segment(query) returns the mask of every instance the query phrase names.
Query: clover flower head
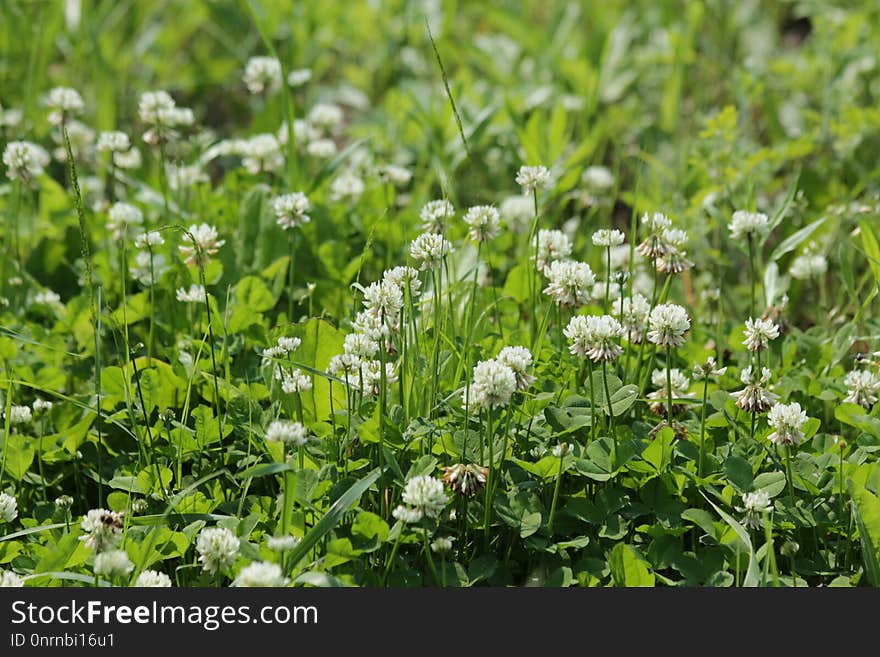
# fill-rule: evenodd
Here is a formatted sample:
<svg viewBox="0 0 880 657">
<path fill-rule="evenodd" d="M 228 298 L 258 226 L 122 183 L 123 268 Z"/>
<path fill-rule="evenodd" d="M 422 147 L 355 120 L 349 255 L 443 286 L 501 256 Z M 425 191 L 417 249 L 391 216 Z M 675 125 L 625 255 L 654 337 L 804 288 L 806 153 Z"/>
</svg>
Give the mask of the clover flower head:
<svg viewBox="0 0 880 657">
<path fill-rule="evenodd" d="M 454 217 L 455 211 L 454 207 L 451 202 L 445 199 L 438 199 L 427 202 L 420 210 L 420 217 L 423 231 L 427 233 L 443 233 L 449 221 Z"/>
<path fill-rule="evenodd" d="M 281 64 L 277 58 L 261 56 L 249 58 L 244 71 L 243 80 L 251 94 L 274 94 L 281 86 Z"/>
<path fill-rule="evenodd" d="M 752 238 L 766 234 L 769 229 L 769 220 L 766 214 L 759 212 L 751 212 L 738 210 L 733 213 L 729 226 L 731 237 L 735 239 L 740 239 L 745 237 Z"/>
<path fill-rule="evenodd" d="M 239 539 L 228 529 L 220 527 L 204 528 L 199 534 L 196 543 L 196 549 L 199 554 L 198 560 L 202 563 L 204 572 L 214 573 L 228 569 L 235 561 L 239 553 L 240 545 Z"/>
<path fill-rule="evenodd" d="M 517 390 L 517 380 L 515 372 L 507 365 L 497 360 L 479 361 L 473 369 L 472 383 L 462 392 L 462 397 L 465 402 L 471 402 L 482 408 L 489 408 L 502 407 L 508 404 L 512 395 Z"/>
<path fill-rule="evenodd" d="M 649 330 L 647 336 L 649 341 L 660 346 L 668 346 L 679 347 L 685 342 L 685 335 L 690 328 L 690 320 L 685 309 L 679 305 L 671 303 L 656 305 L 649 315 Z"/>
<path fill-rule="evenodd" d="M 486 242 L 497 236 L 500 230 L 500 215 L 498 210 L 494 206 L 486 205 L 472 207 L 468 209 L 463 218 L 464 223 L 469 227 L 469 238 L 477 242 Z"/>
<path fill-rule="evenodd" d="M 515 182 L 521 186 L 524 194 L 529 194 L 534 192 L 539 189 L 544 189 L 550 186 L 551 180 L 549 171 L 546 167 L 541 165 L 535 166 L 524 166 L 520 167 L 515 179 Z"/>
<path fill-rule="evenodd" d="M 801 429 L 808 419 L 798 402 L 787 404 L 775 404 L 768 413 L 768 423 L 776 430 L 767 437 L 771 442 L 777 445 L 788 445 L 797 446 L 804 441 L 805 436 Z"/>
<path fill-rule="evenodd" d="M 745 339 L 743 343 L 749 351 L 767 350 L 769 341 L 779 337 L 779 326 L 769 319 L 754 319 L 750 318 L 746 320 L 745 329 Z"/>
</svg>

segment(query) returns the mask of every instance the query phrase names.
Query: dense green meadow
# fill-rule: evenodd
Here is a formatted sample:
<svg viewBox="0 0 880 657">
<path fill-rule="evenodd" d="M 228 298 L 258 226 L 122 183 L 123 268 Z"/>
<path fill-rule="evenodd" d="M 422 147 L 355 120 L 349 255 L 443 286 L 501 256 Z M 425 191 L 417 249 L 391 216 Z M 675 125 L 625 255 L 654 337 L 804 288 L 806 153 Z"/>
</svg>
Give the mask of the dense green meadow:
<svg viewBox="0 0 880 657">
<path fill-rule="evenodd" d="M 880 8 L 869 3 L 743 1 L 547 2 L 209 0 L 179 2 L 6 0 L 0 14 L 0 586 L 407 586 L 880 586 L 880 184 Z"/>
</svg>

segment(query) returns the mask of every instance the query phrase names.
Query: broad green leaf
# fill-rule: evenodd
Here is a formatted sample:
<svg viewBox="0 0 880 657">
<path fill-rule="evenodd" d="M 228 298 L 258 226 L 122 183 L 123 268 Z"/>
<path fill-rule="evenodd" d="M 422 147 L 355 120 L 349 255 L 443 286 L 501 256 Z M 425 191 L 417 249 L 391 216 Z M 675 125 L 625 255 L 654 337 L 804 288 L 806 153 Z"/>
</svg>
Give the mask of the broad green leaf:
<svg viewBox="0 0 880 657">
<path fill-rule="evenodd" d="M 716 511 L 719 515 L 732 529 L 741 542 L 746 545 L 748 552 L 749 558 L 746 575 L 743 581 L 743 587 L 757 587 L 759 580 L 759 573 L 755 551 L 748 533 L 742 525 L 719 507 L 701 491 L 701 494 Z"/>
<path fill-rule="evenodd" d="M 859 533 L 866 576 L 871 584 L 876 587 L 880 587 L 880 498 L 860 486 L 850 485 L 853 514 Z"/>
<path fill-rule="evenodd" d="M 635 548 L 623 543 L 618 543 L 611 551 L 608 562 L 610 568 L 612 580 L 615 586 L 626 587 L 652 587 L 656 584 L 654 574 L 648 567 Z"/>
</svg>

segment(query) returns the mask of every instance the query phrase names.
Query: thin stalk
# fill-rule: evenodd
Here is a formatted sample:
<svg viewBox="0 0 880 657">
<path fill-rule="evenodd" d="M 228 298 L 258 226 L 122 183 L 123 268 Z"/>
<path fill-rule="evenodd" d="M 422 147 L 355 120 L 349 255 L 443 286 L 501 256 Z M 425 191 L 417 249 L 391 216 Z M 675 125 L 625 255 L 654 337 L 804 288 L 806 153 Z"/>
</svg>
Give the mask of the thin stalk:
<svg viewBox="0 0 880 657">
<path fill-rule="evenodd" d="M 610 243 L 606 248 L 607 259 L 606 257 L 606 278 L 605 293 L 603 307 L 603 313 L 608 314 L 610 291 L 611 265 L 611 248 Z"/>
<path fill-rule="evenodd" d="M 703 463 L 705 455 L 705 439 L 706 417 L 707 398 L 709 378 L 707 372 L 704 377 L 704 383 L 702 401 L 700 440 L 698 472 L 698 476 L 702 478 L 703 470 Z"/>
<path fill-rule="evenodd" d="M 43 418 L 40 423 L 40 431 L 39 435 L 37 456 L 38 460 L 38 471 L 40 476 L 41 482 L 42 498 L 44 502 L 47 501 L 46 479 L 44 475 L 42 454 L 43 448 L 43 441 L 45 430 L 45 418 Z"/>
<path fill-rule="evenodd" d="M 296 235 L 292 230 L 288 232 L 289 252 L 288 275 L 288 307 L 287 318 L 288 322 L 293 322 L 294 296 L 293 297 L 294 285 L 294 272 L 296 239 Z"/>
<path fill-rule="evenodd" d="M 150 288 L 149 292 L 150 308 L 150 319 L 148 337 L 148 366 L 152 367 L 152 359 L 154 348 L 155 307 L 155 278 L 154 255 L 152 246 L 148 245 L 150 273 Z"/>
<path fill-rule="evenodd" d="M 536 319 L 537 295 L 537 261 L 539 245 L 539 216 L 537 194 L 537 189 L 533 189 L 533 196 L 534 217 L 530 233 L 530 244 L 533 240 L 535 262 L 534 266 L 529 267 L 529 282 L 530 300 L 531 306 L 529 312 L 532 343 L 535 343 L 535 333 L 537 328 Z"/>
<path fill-rule="evenodd" d="M 563 473 L 563 467 L 565 456 L 563 453 L 559 461 L 559 466 L 556 479 L 548 523 L 548 534 L 552 537 L 555 516 L 561 484 Z"/>
<path fill-rule="evenodd" d="M 756 278 L 753 235 L 749 232 L 748 237 L 749 269 L 750 279 L 750 317 L 755 319 L 756 305 Z"/>
<path fill-rule="evenodd" d="M 618 442 L 615 430 L 614 429 L 614 416 L 611 401 L 611 397 L 608 384 L 607 375 L 607 361 L 603 359 L 602 364 L 603 383 L 607 407 L 608 419 L 608 431 L 613 441 L 614 449 L 614 457 L 612 460 L 612 465 L 616 464 L 618 448 Z"/>
<path fill-rule="evenodd" d="M 597 425 L 596 416 L 597 414 L 595 400 L 595 393 L 593 385 L 593 367 L 591 359 L 587 358 L 586 360 L 589 379 L 591 416 L 591 440 L 596 441 L 596 435 Z"/>
<path fill-rule="evenodd" d="M 666 374 L 667 396 L 667 422 L 670 429 L 673 427 L 672 418 L 672 405 L 673 403 L 671 379 L 671 368 L 672 358 L 671 353 L 672 349 L 670 344 L 666 344 Z"/>
<path fill-rule="evenodd" d="M 484 541 L 487 549 L 489 545 L 490 535 L 490 526 L 492 506 L 492 495 L 495 478 L 494 447 L 494 409 L 490 406 L 488 410 L 488 417 L 486 429 L 487 436 L 486 441 L 488 450 L 489 462 L 485 499 L 484 518 Z"/>
</svg>

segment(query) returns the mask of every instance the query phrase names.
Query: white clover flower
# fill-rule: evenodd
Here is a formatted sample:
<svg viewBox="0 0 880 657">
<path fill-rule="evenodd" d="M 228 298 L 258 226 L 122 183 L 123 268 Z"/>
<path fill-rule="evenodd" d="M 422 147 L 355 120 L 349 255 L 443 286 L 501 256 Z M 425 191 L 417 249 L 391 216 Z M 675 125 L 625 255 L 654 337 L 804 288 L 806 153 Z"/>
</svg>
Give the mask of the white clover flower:
<svg viewBox="0 0 880 657">
<path fill-rule="evenodd" d="M 644 231 L 648 234 L 655 234 L 659 235 L 672 226 L 671 220 L 664 214 L 660 212 L 656 212 L 652 214 L 645 213 L 641 219 L 641 223 Z"/>
<path fill-rule="evenodd" d="M 133 586 L 145 588 L 163 588 L 172 587 L 172 582 L 170 578 L 167 574 L 153 570 L 144 570 L 137 577 Z"/>
<path fill-rule="evenodd" d="M 134 261 L 130 267 L 130 271 L 133 277 L 143 286 L 149 286 L 160 279 L 166 269 L 166 262 L 165 257 L 161 254 L 154 254 L 149 251 L 139 251 L 135 256 Z"/>
<path fill-rule="evenodd" d="M 361 357 L 351 354 L 339 354 L 331 358 L 327 368 L 327 373 L 332 376 L 342 379 L 348 385 L 352 385 L 352 381 L 349 380 L 349 377 L 360 370 L 364 361 Z"/>
<path fill-rule="evenodd" d="M 664 369 L 654 369 L 651 376 L 652 383 L 657 389 L 646 395 L 651 402 L 649 406 L 652 412 L 658 415 L 666 415 L 669 396 L 666 377 L 668 370 Z M 687 397 L 691 381 L 677 368 L 671 368 L 669 374 L 673 400 Z M 677 412 L 677 405 L 673 402 L 673 411 Z"/>
<path fill-rule="evenodd" d="M 287 551 L 295 549 L 301 539 L 292 535 L 286 534 L 288 535 L 273 536 L 268 538 L 267 545 L 270 549 L 278 551 Z"/>
<path fill-rule="evenodd" d="M 269 562 L 256 561 L 251 563 L 243 568 L 235 579 L 232 584 L 233 587 L 286 587 L 290 580 L 283 575 L 280 565 Z"/>
<path fill-rule="evenodd" d="M 175 100 L 165 91 L 159 90 L 157 91 L 144 92 L 140 97 L 138 107 L 138 112 L 140 120 L 145 124 L 153 126 L 163 125 L 162 117 L 167 115 L 169 111 L 175 109 Z"/>
<path fill-rule="evenodd" d="M 59 125 L 66 119 L 70 117 L 81 113 L 84 109 L 84 103 L 82 98 L 76 90 L 68 87 L 57 87 L 50 90 L 44 99 L 44 105 L 50 109 L 49 120 L 53 125 Z"/>
<path fill-rule="evenodd" d="M 50 412 L 53 407 L 53 402 L 39 398 L 36 398 L 32 405 L 34 414 L 37 415 Z"/>
<path fill-rule="evenodd" d="M 121 153 L 114 153 L 113 157 L 115 166 L 122 169 L 130 170 L 140 168 L 142 164 L 142 157 L 140 151 L 136 147 L 132 147 L 128 151 Z"/>
<path fill-rule="evenodd" d="M 274 94 L 281 86 L 281 63 L 274 57 L 256 56 L 249 59 L 245 67 L 244 73 L 242 78 L 250 94 Z"/>
<path fill-rule="evenodd" d="M 97 554 L 94 561 L 94 571 L 96 575 L 112 578 L 126 576 L 134 569 L 134 565 L 124 550 L 114 549 Z"/>
<path fill-rule="evenodd" d="M 416 238 L 410 245 L 410 254 L 413 259 L 420 262 L 420 269 L 423 270 L 439 265 L 443 258 L 453 250 L 452 244 L 441 235 L 437 233 L 423 233 Z"/>
<path fill-rule="evenodd" d="M 10 524 L 18 515 L 17 502 L 15 497 L 4 492 L 0 492 L 0 520 Z"/>
<path fill-rule="evenodd" d="M 131 144 L 129 136 L 125 132 L 119 131 L 105 131 L 99 133 L 96 146 L 98 151 L 104 152 L 107 151 L 113 153 L 123 153 L 127 151 L 131 148 Z"/>
<path fill-rule="evenodd" d="M 566 259 L 571 255 L 572 249 L 572 243 L 568 236 L 563 232 L 559 230 L 550 230 L 542 229 L 538 232 L 537 243 L 537 252 L 532 254 L 532 258 L 535 262 L 538 270 L 546 274 L 547 269 L 553 261 Z"/>
<path fill-rule="evenodd" d="M 594 232 L 592 236 L 592 242 L 595 246 L 606 247 L 613 247 L 622 245 L 625 240 L 625 235 L 619 230 L 601 229 Z"/>
<path fill-rule="evenodd" d="M 676 274 L 692 267 L 694 263 L 687 259 L 686 254 L 682 247 L 686 244 L 688 237 L 685 231 L 678 229 L 663 229 L 656 247 L 656 256 L 654 260 L 654 264 L 658 271 Z"/>
<path fill-rule="evenodd" d="M 630 246 L 627 244 L 623 244 L 611 247 L 611 270 L 628 270 L 630 262 Z"/>
<path fill-rule="evenodd" d="M 284 375 L 282 381 L 282 391 L 286 394 L 296 394 L 306 392 L 312 389 L 313 385 L 310 377 L 298 369 L 295 369 Z"/>
<path fill-rule="evenodd" d="M 123 527 L 123 514 L 119 512 L 114 512 L 101 508 L 89 510 L 80 523 L 85 534 L 78 538 L 85 542 L 85 546 L 97 552 L 102 552 L 106 550 L 115 548 L 121 540 Z"/>
<path fill-rule="evenodd" d="M 806 439 L 801 429 L 808 418 L 797 401 L 790 404 L 775 404 L 768 413 L 768 423 L 776 430 L 768 436 L 768 440 L 777 445 L 790 445 L 797 446 Z"/>
<path fill-rule="evenodd" d="M 404 295 L 400 287 L 392 282 L 383 280 L 371 284 L 363 289 L 363 302 L 366 312 L 375 316 L 384 321 L 390 319 L 396 318 L 404 304 Z"/>
<path fill-rule="evenodd" d="M 529 223 L 533 217 L 534 210 L 532 200 L 522 195 L 516 195 L 505 198 L 501 203 L 498 210 L 508 226 L 520 231 L 530 224 Z"/>
<path fill-rule="evenodd" d="M 582 357 L 586 356 L 595 362 L 615 360 L 623 351 L 617 340 L 622 334 L 623 329 L 617 319 L 608 315 L 601 316 L 586 316 L 584 325 L 569 323 L 564 332 L 571 342 L 570 352 Z"/>
<path fill-rule="evenodd" d="M 671 303 L 657 305 L 651 312 L 649 318 L 649 330 L 647 336 L 649 341 L 660 346 L 670 346 L 677 347 L 682 345 L 685 340 L 685 335 L 690 328 L 690 321 L 686 311 L 682 306 Z"/>
<path fill-rule="evenodd" d="M 289 443 L 295 446 L 304 446 L 308 441 L 308 432 L 305 426 L 298 422 L 292 421 L 272 421 L 266 430 L 265 436 L 266 442 L 276 442 Z"/>
<path fill-rule="evenodd" d="M 597 280 L 593 286 L 590 295 L 594 300 L 601 301 L 605 299 L 606 291 L 607 290 L 609 302 L 615 302 L 621 297 L 621 285 L 615 281 L 608 282 L 601 280 Z"/>
<path fill-rule="evenodd" d="M 149 231 L 137 235 L 134 239 L 134 245 L 138 248 L 144 249 L 162 245 L 164 243 L 164 239 L 159 231 Z"/>
<path fill-rule="evenodd" d="M 178 247 L 187 265 L 207 264 L 209 257 L 215 255 L 226 241 L 218 239 L 218 232 L 213 226 L 203 223 L 199 225 L 192 224 L 182 237 L 183 241 L 189 243 Z"/>
<path fill-rule="evenodd" d="M 440 554 L 446 554 L 452 550 L 453 546 L 454 537 L 439 537 L 432 541 L 430 545 L 432 552 Z"/>
<path fill-rule="evenodd" d="M 115 240 L 121 240 L 131 227 L 142 225 L 143 221 L 143 214 L 140 209 L 133 205 L 123 202 L 116 202 L 110 208 L 108 212 L 108 221 L 105 227 L 111 231 Z"/>
<path fill-rule="evenodd" d="M 356 375 L 349 374 L 349 385 L 354 386 L 360 385 L 363 394 L 367 396 L 376 396 L 380 393 L 382 382 L 382 364 L 380 360 L 362 360 L 359 371 Z M 396 383 L 398 379 L 396 371 L 393 363 L 385 363 L 385 383 L 389 385 Z"/>
<path fill-rule="evenodd" d="M 848 389 L 847 394 L 844 398 L 844 402 L 857 404 L 869 410 L 878 400 L 878 392 L 880 392 L 880 379 L 873 373 L 867 370 L 855 371 L 848 372 L 844 379 L 844 383 Z"/>
<path fill-rule="evenodd" d="M 32 412 L 30 407 L 25 405 L 12 405 L 10 409 L 9 420 L 11 425 L 26 424 L 32 420 Z"/>
<path fill-rule="evenodd" d="M 352 327 L 354 332 L 363 334 L 372 340 L 378 342 L 386 342 L 391 334 L 393 323 L 392 318 L 385 318 L 389 321 L 384 321 L 376 314 L 366 311 L 362 311 L 356 315 L 355 319 L 352 323 Z"/>
<path fill-rule="evenodd" d="M 169 162 L 166 166 L 166 177 L 169 184 L 169 188 L 173 191 L 183 190 L 192 188 L 201 183 L 207 182 L 210 180 L 199 164 L 189 165 L 176 165 Z"/>
<path fill-rule="evenodd" d="M 286 337 L 282 336 L 277 339 L 276 344 L 287 353 L 295 352 L 301 344 L 301 339 L 297 337 Z"/>
<path fill-rule="evenodd" d="M 558 458 L 562 458 L 574 450 L 574 445 L 571 443 L 564 443 L 564 442 L 556 445 L 551 449 L 551 453 L 554 457 Z"/>
<path fill-rule="evenodd" d="M 486 486 L 489 469 L 475 464 L 465 464 L 459 463 L 449 466 L 443 467 L 444 474 L 443 477 L 444 482 L 457 494 L 468 497 L 472 497 Z"/>
<path fill-rule="evenodd" d="M 410 507 L 421 512 L 423 516 L 430 518 L 438 517 L 448 502 L 442 481 L 431 476 L 425 475 L 410 478 L 406 483 L 402 495 L 402 501 Z"/>
<path fill-rule="evenodd" d="M 203 286 L 196 284 L 192 284 L 188 289 L 181 287 L 176 290 L 176 299 L 181 302 L 188 303 L 204 303 L 207 298 L 207 292 Z"/>
<path fill-rule="evenodd" d="M 198 560 L 203 563 L 203 570 L 210 573 L 215 573 L 219 570 L 226 570 L 234 563 L 238 555 L 240 547 L 239 539 L 228 529 L 219 527 L 204 528 L 199 534 L 196 544 L 196 549 L 200 556 Z"/>
<path fill-rule="evenodd" d="M 650 215 L 646 212 L 641 219 L 642 229 L 644 236 L 644 240 L 635 248 L 641 255 L 653 262 L 667 253 L 668 245 L 664 237 L 664 233 L 671 228 L 672 222 L 665 214 L 657 212 Z"/>
<path fill-rule="evenodd" d="M 423 518 L 423 514 L 420 510 L 411 508 L 399 504 L 392 512 L 392 516 L 396 519 L 407 524 L 417 523 Z"/>
<path fill-rule="evenodd" d="M 378 168 L 378 174 L 380 179 L 398 187 L 404 187 L 412 180 L 412 173 L 408 168 L 393 164 L 388 164 Z"/>
<path fill-rule="evenodd" d="M 792 277 L 799 280 L 804 280 L 820 276 L 826 273 L 828 264 L 825 256 L 815 253 L 805 253 L 796 257 L 793 261 L 789 270 Z"/>
<path fill-rule="evenodd" d="M 311 156 L 320 159 L 328 159 L 336 155 L 338 150 L 335 142 L 331 139 L 318 139 L 309 142 L 306 148 L 306 152 Z"/>
<path fill-rule="evenodd" d="M 446 199 L 431 200 L 423 206 L 420 211 L 420 217 L 423 231 L 427 233 L 443 233 L 449 221 L 454 217 L 455 211 L 454 206 Z"/>
<path fill-rule="evenodd" d="M 24 587 L 24 579 L 16 573 L 10 570 L 9 571 L 0 569 L 0 588 Z"/>
<path fill-rule="evenodd" d="M 318 103 L 312 107 L 307 116 L 307 120 L 310 125 L 325 129 L 332 129 L 342 123 L 343 119 L 343 111 L 339 106 L 329 103 Z"/>
<path fill-rule="evenodd" d="M 34 299 L 34 303 L 39 305 L 52 306 L 60 305 L 61 301 L 60 296 L 55 292 L 51 290 L 42 290 L 35 295 Z"/>
<path fill-rule="evenodd" d="M 360 333 L 347 334 L 344 340 L 344 352 L 364 358 L 371 359 L 375 356 L 379 348 L 379 343 L 368 336 Z"/>
<path fill-rule="evenodd" d="M 302 69 L 295 69 L 289 72 L 287 79 L 288 85 L 295 88 L 304 85 L 310 81 L 312 77 L 312 71 L 306 67 Z"/>
<path fill-rule="evenodd" d="M 23 116 L 22 110 L 18 108 L 12 108 L 4 109 L 0 106 L 0 127 L 13 128 L 18 127 L 21 123 Z"/>
<path fill-rule="evenodd" d="M 695 380 L 702 380 L 706 378 L 723 376 L 726 372 L 728 368 L 726 367 L 718 367 L 714 357 L 709 356 L 704 364 L 695 364 L 693 372 L 693 376 Z"/>
<path fill-rule="evenodd" d="M 344 171 L 332 180 L 330 187 L 330 195 L 332 200 L 337 201 L 348 199 L 353 202 L 357 201 L 364 192 L 365 186 L 362 178 L 355 172 L 351 170 Z"/>
<path fill-rule="evenodd" d="M 470 207 L 463 217 L 464 222 L 469 228 L 468 234 L 471 240 L 478 242 L 486 242 L 497 236 L 500 230 L 500 215 L 498 211 L 495 207 L 486 205 Z"/>
<path fill-rule="evenodd" d="M 398 266 L 388 270 L 383 273 L 383 280 L 390 282 L 398 286 L 403 294 L 406 295 L 407 287 L 409 288 L 409 294 L 413 297 L 418 296 L 420 291 L 421 283 L 418 270 L 414 268 L 406 266 Z"/>
<path fill-rule="evenodd" d="M 544 271 L 550 282 L 543 292 L 552 298 L 557 305 L 568 307 L 583 305 L 589 302 L 591 289 L 595 282 L 595 277 L 590 267 L 587 263 L 568 260 L 553 260 Z"/>
<path fill-rule="evenodd" d="M 551 181 L 549 170 L 544 166 L 521 166 L 514 181 L 521 186 L 523 190 L 523 194 L 529 194 L 539 189 L 544 189 L 549 187 Z"/>
<path fill-rule="evenodd" d="M 597 192 L 605 192 L 611 189 L 614 185 L 615 180 L 611 171 L 605 166 L 596 165 L 586 168 L 581 176 L 581 181 L 590 191 Z"/>
<path fill-rule="evenodd" d="M 622 323 L 624 330 L 623 335 L 627 337 L 632 343 L 640 343 L 645 337 L 650 309 L 650 305 L 647 299 L 640 293 L 634 292 L 632 298 L 625 297 L 622 302 Z"/>
<path fill-rule="evenodd" d="M 729 228 L 732 238 L 737 239 L 745 237 L 753 238 L 764 235 L 769 231 L 769 220 L 766 214 L 758 212 L 751 212 L 739 210 L 733 213 Z"/>
<path fill-rule="evenodd" d="M 479 361 L 473 369 L 473 383 L 463 391 L 462 396 L 463 401 L 472 403 L 484 408 L 504 407 L 508 404 L 512 395 L 517 388 L 517 378 L 515 372 L 508 366 L 497 360 Z"/>
<path fill-rule="evenodd" d="M 746 526 L 756 529 L 761 529 L 763 526 L 763 514 L 772 512 L 775 509 L 771 503 L 769 494 L 764 490 L 753 491 L 742 494 L 743 507 L 736 507 L 736 510 L 745 514 L 743 522 Z"/>
<path fill-rule="evenodd" d="M 779 327 L 771 320 L 749 318 L 746 320 L 745 329 L 745 339 L 742 344 L 746 346 L 749 351 L 767 350 L 769 341 L 779 337 Z"/>
<path fill-rule="evenodd" d="M 496 358 L 497 361 L 508 367 L 514 372 L 516 379 L 516 386 L 517 390 L 527 390 L 535 380 L 535 377 L 529 374 L 527 370 L 532 365 L 533 357 L 530 351 L 526 348 L 522 346 L 507 346 L 502 349 Z"/>
<path fill-rule="evenodd" d="M 298 227 L 310 221 L 309 215 L 307 214 L 310 210 L 310 204 L 309 200 L 305 194 L 301 192 L 294 192 L 275 197 L 272 202 L 272 206 L 276 216 L 278 225 L 286 230 Z"/>
<path fill-rule="evenodd" d="M 93 145 L 95 134 L 93 130 L 88 126 L 76 120 L 68 120 L 66 125 L 71 152 L 75 158 L 85 157 L 87 153 L 90 154 Z M 58 162 L 67 163 L 67 151 L 62 132 L 53 133 L 53 138 L 60 146 L 52 151 L 52 155 Z"/>
<path fill-rule="evenodd" d="M 48 166 L 50 159 L 48 153 L 41 147 L 33 143 L 25 141 L 11 141 L 6 146 L 3 153 L 3 162 L 7 169 L 7 177 L 11 180 L 19 180 L 26 185 L 31 185 L 44 172 L 44 167 Z"/>
<path fill-rule="evenodd" d="M 256 175 L 263 172 L 274 172 L 284 166 L 284 160 L 279 140 L 273 135 L 266 132 L 252 136 L 240 145 L 242 158 L 242 164 L 249 173 Z"/>
<path fill-rule="evenodd" d="M 765 366 L 762 370 L 760 378 L 755 377 L 752 366 L 748 366 L 741 373 L 741 381 L 745 386 L 742 390 L 731 393 L 738 407 L 751 413 L 761 413 L 767 411 L 779 397 L 766 389 L 765 385 L 770 379 L 772 375 L 771 371 Z"/>
</svg>

